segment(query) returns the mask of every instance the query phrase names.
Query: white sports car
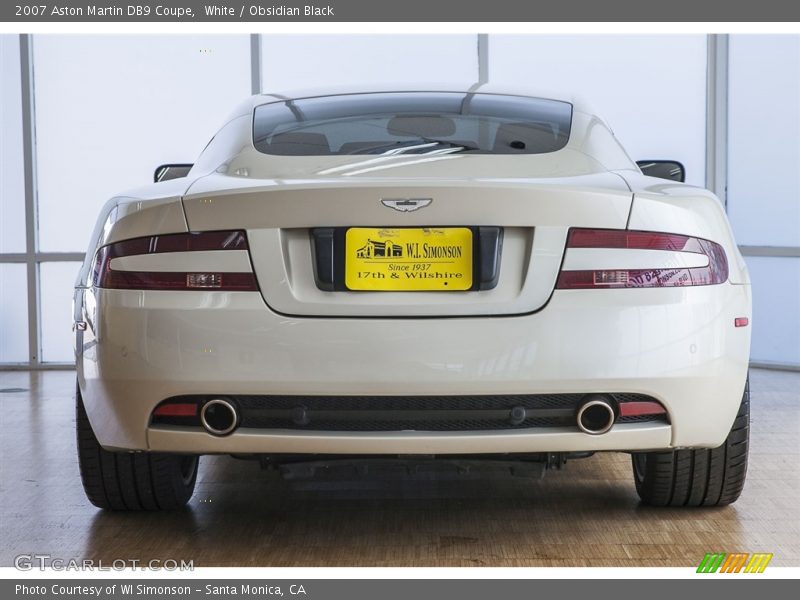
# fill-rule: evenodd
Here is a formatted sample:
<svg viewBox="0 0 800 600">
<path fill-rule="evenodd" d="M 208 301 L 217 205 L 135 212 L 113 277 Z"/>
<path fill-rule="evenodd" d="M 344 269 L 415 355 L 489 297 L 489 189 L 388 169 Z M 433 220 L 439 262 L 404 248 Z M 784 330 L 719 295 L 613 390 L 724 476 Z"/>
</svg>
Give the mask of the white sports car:
<svg viewBox="0 0 800 600">
<path fill-rule="evenodd" d="M 193 165 L 165 165 L 156 171 L 157 182 L 111 199 L 100 214 L 76 287 L 74 307 L 78 377 L 77 424 L 81 476 L 91 503 L 116 510 L 169 509 L 186 504 L 194 488 L 200 454 L 230 454 L 274 462 L 347 458 L 493 458 L 553 466 L 600 451 L 631 452 L 636 489 L 645 503 L 674 506 L 725 505 L 737 499 L 744 485 L 748 442 L 748 369 L 751 305 L 749 276 L 717 197 L 683 182 L 683 166 L 667 161 L 632 162 L 603 121 L 579 104 L 486 85 L 451 89 L 370 89 L 252 96 L 231 115 Z"/>
</svg>

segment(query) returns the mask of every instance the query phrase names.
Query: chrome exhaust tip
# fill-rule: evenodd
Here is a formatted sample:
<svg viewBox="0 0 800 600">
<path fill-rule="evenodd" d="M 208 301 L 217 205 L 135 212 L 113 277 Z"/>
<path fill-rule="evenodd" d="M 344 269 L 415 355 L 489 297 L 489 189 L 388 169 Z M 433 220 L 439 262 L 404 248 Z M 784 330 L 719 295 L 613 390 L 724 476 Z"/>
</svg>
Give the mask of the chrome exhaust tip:
<svg viewBox="0 0 800 600">
<path fill-rule="evenodd" d="M 609 431 L 613 426 L 617 418 L 617 413 L 613 399 L 603 395 L 593 394 L 586 397 L 577 412 L 576 419 L 578 428 L 585 433 L 592 435 L 600 435 Z"/>
<path fill-rule="evenodd" d="M 239 415 L 232 403 L 224 399 L 216 398 L 205 403 L 202 408 L 200 414 L 201 423 L 208 433 L 218 436 L 224 436 L 229 434 L 235 430 L 239 423 Z"/>
</svg>

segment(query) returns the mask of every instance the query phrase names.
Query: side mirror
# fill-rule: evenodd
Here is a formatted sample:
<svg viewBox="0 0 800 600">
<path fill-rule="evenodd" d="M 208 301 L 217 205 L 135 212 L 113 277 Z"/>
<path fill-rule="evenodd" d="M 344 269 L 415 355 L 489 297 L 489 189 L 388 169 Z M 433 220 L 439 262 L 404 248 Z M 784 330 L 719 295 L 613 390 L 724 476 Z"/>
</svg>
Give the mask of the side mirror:
<svg viewBox="0 0 800 600">
<path fill-rule="evenodd" d="M 642 160 L 636 162 L 644 175 L 655 177 L 672 181 L 685 182 L 685 168 L 681 162 L 669 160 Z"/>
<path fill-rule="evenodd" d="M 193 165 L 183 163 L 181 164 L 164 164 L 157 167 L 154 172 L 154 182 L 160 182 L 179 178 L 186 177 Z"/>
</svg>

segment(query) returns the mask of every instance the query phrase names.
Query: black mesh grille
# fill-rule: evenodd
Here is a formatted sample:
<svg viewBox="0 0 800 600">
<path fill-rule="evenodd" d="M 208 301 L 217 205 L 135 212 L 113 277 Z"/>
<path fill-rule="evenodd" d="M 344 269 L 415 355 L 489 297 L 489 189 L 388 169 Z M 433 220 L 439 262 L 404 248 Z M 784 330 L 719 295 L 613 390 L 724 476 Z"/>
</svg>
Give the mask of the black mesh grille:
<svg viewBox="0 0 800 600">
<path fill-rule="evenodd" d="M 666 421 L 666 415 L 647 415 L 625 416 L 619 417 L 615 423 L 637 423 L 641 422 L 662 421 Z"/>
<path fill-rule="evenodd" d="M 483 420 L 477 417 L 473 419 L 427 420 L 423 417 L 415 420 L 382 420 L 376 419 L 360 420 L 350 420 L 343 415 L 343 419 L 329 420 L 312 418 L 308 425 L 299 425 L 288 419 L 272 419 L 254 418 L 244 420 L 241 427 L 246 428 L 273 429 L 283 429 L 317 431 L 465 431 L 522 429 L 536 427 L 567 427 L 574 424 L 574 418 L 536 418 L 526 419 L 520 424 L 513 424 L 506 420 L 487 419 Z"/>
<path fill-rule="evenodd" d="M 310 410 L 333 410 L 350 411 L 373 410 L 471 410 L 508 409 L 517 406 L 534 409 L 557 408 L 569 408 L 574 409 L 584 396 L 583 394 L 549 394 L 545 395 L 503 395 L 481 396 L 234 396 L 241 409 L 291 409 L 301 405 Z M 625 395 L 650 400 L 648 396 L 632 395 Z M 621 402 L 624 395 L 619 395 Z"/>
</svg>

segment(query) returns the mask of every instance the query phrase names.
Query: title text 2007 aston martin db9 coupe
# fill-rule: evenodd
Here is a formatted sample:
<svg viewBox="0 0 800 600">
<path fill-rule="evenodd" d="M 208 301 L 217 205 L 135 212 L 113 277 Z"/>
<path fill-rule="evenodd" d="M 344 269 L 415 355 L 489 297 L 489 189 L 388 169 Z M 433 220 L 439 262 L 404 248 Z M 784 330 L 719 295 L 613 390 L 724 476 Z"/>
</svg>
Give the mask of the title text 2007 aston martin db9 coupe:
<svg viewBox="0 0 800 600">
<path fill-rule="evenodd" d="M 743 488 L 747 459 L 749 394 L 747 384 L 751 307 L 749 277 L 719 201 L 708 191 L 682 183 L 682 166 L 654 161 L 637 167 L 602 120 L 577 103 L 537 97 L 486 85 L 460 89 L 369 90 L 260 95 L 247 100 L 228 119 L 186 174 L 169 180 L 169 166 L 156 172 L 160 181 L 109 200 L 100 216 L 76 288 L 74 308 L 78 373 L 77 432 L 82 481 L 91 503 L 110 510 L 168 509 L 184 505 L 193 493 L 200 454 L 230 454 L 274 462 L 314 458 L 492 457 L 552 466 L 599 451 L 630 452 L 636 490 L 645 503 L 674 506 L 724 505 L 736 500 Z"/>
</svg>

